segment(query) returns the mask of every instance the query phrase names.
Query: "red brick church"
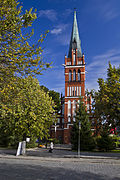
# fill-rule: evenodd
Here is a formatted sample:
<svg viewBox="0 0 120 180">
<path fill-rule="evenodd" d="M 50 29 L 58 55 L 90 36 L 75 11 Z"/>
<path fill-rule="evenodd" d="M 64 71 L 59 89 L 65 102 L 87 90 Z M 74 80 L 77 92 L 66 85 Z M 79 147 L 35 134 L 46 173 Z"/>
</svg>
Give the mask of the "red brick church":
<svg viewBox="0 0 120 180">
<path fill-rule="evenodd" d="M 90 98 L 85 97 L 85 63 L 84 54 L 82 54 L 81 45 L 78 28 L 76 15 L 76 11 L 74 11 L 74 18 L 71 36 L 69 48 L 68 56 L 65 56 L 65 62 L 64 66 L 65 72 L 65 95 L 64 100 L 62 96 L 61 99 L 61 111 L 58 118 L 58 123 L 54 126 L 52 126 L 52 134 L 51 132 L 52 137 L 55 137 L 65 144 L 69 144 L 70 142 L 70 131 L 75 120 L 75 113 L 77 105 L 78 104 L 80 100 L 80 96 L 82 97 L 86 105 L 86 108 L 90 109 L 90 103 L 91 105 Z"/>
</svg>

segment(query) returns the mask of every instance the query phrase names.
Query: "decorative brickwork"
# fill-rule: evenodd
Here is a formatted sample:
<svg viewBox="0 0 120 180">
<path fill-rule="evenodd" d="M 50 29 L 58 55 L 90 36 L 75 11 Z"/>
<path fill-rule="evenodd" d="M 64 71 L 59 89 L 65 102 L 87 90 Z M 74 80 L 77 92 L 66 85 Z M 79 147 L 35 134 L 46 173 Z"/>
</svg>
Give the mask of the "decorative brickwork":
<svg viewBox="0 0 120 180">
<path fill-rule="evenodd" d="M 70 143 L 70 131 L 73 121 L 75 121 L 75 112 L 77 105 L 77 103 L 79 103 L 80 96 L 85 97 L 85 67 L 84 54 L 81 58 L 77 57 L 77 49 L 75 50 L 72 49 L 72 56 L 71 58 L 67 58 L 65 55 L 65 100 L 64 105 L 65 109 L 64 110 L 64 143 Z M 74 60 L 72 59 L 75 58 Z M 70 64 L 72 65 L 69 65 Z"/>
<path fill-rule="evenodd" d="M 86 106 L 86 110 L 89 110 L 90 112 L 91 106 L 91 98 L 85 96 L 85 63 L 84 54 L 82 54 L 81 47 L 81 41 L 80 41 L 78 29 L 76 15 L 76 11 L 74 11 L 74 18 L 72 32 L 71 37 L 69 51 L 68 56 L 69 57 L 65 56 L 65 62 L 64 66 L 65 72 L 65 93 L 64 104 L 62 100 L 61 107 L 61 118 L 62 120 L 60 121 L 59 128 L 57 128 L 57 130 L 56 134 L 53 132 L 55 132 L 53 126 L 52 127 L 52 137 L 55 137 L 55 135 L 57 139 L 59 139 L 59 137 L 62 137 L 62 142 L 66 144 L 68 144 L 72 141 L 70 141 L 71 134 L 71 130 L 73 123 L 75 120 L 76 110 L 78 106 L 79 101 L 81 96 Z M 62 111 L 64 105 L 64 114 Z M 63 122 L 63 116 L 64 118 L 64 124 Z"/>
</svg>

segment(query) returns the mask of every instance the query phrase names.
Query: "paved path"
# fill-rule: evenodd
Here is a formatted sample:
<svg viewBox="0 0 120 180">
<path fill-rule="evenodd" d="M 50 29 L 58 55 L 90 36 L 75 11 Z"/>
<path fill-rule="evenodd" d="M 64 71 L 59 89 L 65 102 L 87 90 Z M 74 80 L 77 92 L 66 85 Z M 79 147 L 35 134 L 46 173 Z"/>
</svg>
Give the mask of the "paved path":
<svg viewBox="0 0 120 180">
<path fill-rule="evenodd" d="M 68 150 L 58 148 L 54 148 L 53 153 L 49 153 L 49 149 L 41 148 L 36 148 L 32 149 L 28 149 L 26 154 L 27 156 L 46 157 L 52 157 L 56 158 L 69 157 L 73 157 L 77 156 L 77 152 L 70 151 L 70 149 Z M 120 153 L 111 153 L 89 152 L 81 152 L 81 156 L 84 157 L 88 157 L 88 156 L 90 157 L 97 158 L 101 157 L 105 158 L 107 157 L 120 159 Z M 0 156 L 13 155 L 15 156 L 16 154 L 16 150 L 8 149 L 0 149 Z"/>
<path fill-rule="evenodd" d="M 12 159 L 8 158 L 4 158 L 4 157 L 0 158 L 0 180 L 120 180 L 120 160 L 110 159 L 86 159 L 80 158 L 82 159 L 74 158 L 56 158 L 35 157 L 32 160 L 33 156 L 30 157 Z"/>
<path fill-rule="evenodd" d="M 73 158 L 78 154 L 75 152 L 73 152 L 68 149 L 66 151 L 63 147 L 63 149 L 57 148 L 53 150 L 53 153 L 49 153 L 49 149 L 38 148 L 34 149 L 31 149 L 27 150 L 27 155 L 25 156 L 20 156 L 16 157 L 15 154 L 16 154 L 16 150 L 4 149 L 0 149 L 0 180 L 13 180 L 11 179 L 18 180 L 120 180 L 120 154 L 116 153 L 117 154 L 109 153 L 92 153 L 82 152 L 82 157 L 80 158 Z"/>
</svg>

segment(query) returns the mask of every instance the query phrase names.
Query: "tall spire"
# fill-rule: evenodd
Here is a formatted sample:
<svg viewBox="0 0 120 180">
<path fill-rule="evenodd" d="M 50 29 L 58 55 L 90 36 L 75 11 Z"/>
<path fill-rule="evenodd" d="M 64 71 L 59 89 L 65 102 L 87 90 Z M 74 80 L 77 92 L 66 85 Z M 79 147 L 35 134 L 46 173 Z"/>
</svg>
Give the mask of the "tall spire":
<svg viewBox="0 0 120 180">
<path fill-rule="evenodd" d="M 73 50 L 77 48 L 77 57 L 82 57 L 81 44 L 81 42 L 79 36 L 78 28 L 76 16 L 76 10 L 74 10 L 74 20 L 73 24 L 71 37 L 69 49 L 68 58 L 71 58 L 72 54 L 72 48 Z"/>
</svg>

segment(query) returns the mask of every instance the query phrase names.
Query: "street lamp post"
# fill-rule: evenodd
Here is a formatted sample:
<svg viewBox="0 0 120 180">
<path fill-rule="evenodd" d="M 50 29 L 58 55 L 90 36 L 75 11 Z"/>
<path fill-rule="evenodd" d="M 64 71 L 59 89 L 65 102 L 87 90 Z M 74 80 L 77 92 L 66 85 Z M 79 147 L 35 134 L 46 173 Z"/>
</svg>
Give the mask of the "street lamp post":
<svg viewBox="0 0 120 180">
<path fill-rule="evenodd" d="M 79 127 L 78 140 L 78 156 L 80 159 L 80 132 L 81 124 L 79 120 Z"/>
<path fill-rule="evenodd" d="M 55 122 L 55 124 L 55 140 L 56 138 L 56 133 L 57 127 Z"/>
</svg>

